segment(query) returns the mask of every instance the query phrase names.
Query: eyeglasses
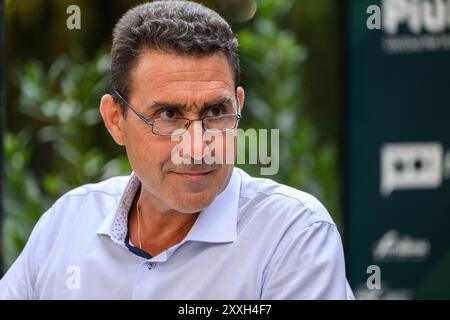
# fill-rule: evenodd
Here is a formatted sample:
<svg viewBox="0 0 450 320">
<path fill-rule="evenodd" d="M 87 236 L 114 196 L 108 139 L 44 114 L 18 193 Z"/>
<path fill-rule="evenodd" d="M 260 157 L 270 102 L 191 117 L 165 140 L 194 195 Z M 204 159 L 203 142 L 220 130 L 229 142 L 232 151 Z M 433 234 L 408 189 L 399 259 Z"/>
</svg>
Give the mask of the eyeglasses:
<svg viewBox="0 0 450 320">
<path fill-rule="evenodd" d="M 188 129 L 192 121 L 201 121 L 204 130 L 211 133 L 218 133 L 236 129 L 239 120 L 242 119 L 239 108 L 238 109 L 236 114 L 227 114 L 216 116 L 208 116 L 201 119 L 174 118 L 168 119 L 158 119 L 151 121 L 137 111 L 135 107 L 128 103 L 116 89 L 114 92 L 132 111 L 136 115 L 148 125 L 152 127 L 152 133 L 157 135 L 166 136 L 172 136 L 183 135 Z"/>
</svg>

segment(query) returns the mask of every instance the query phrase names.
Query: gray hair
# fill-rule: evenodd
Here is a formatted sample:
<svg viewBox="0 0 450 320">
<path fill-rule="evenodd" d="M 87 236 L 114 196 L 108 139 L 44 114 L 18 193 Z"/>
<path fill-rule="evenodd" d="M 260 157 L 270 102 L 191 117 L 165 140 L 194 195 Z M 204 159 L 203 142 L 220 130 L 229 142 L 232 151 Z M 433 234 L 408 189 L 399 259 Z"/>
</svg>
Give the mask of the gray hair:
<svg viewBox="0 0 450 320">
<path fill-rule="evenodd" d="M 113 41 L 111 53 L 111 82 L 112 90 L 117 90 L 126 98 L 129 94 L 129 75 L 137 60 L 141 49 L 154 49 L 181 54 L 198 55 L 210 55 L 220 51 L 225 54 L 234 73 L 235 87 L 240 83 L 240 66 L 238 52 L 238 42 L 229 24 L 216 12 L 200 4 L 188 1 L 155 1 L 136 6 L 125 13 L 115 26 L 113 34 Z"/>
</svg>

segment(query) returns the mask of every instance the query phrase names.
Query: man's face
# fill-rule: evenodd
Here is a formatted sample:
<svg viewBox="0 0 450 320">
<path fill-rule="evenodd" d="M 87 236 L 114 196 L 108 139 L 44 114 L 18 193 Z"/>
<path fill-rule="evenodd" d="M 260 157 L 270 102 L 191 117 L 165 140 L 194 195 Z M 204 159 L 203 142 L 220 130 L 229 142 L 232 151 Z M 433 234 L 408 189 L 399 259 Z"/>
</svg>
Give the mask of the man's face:
<svg viewBox="0 0 450 320">
<path fill-rule="evenodd" d="M 135 67 L 130 74 L 130 86 L 129 103 L 147 118 L 151 120 L 179 117 L 191 119 L 198 119 L 223 113 L 236 113 L 239 104 L 242 108 L 243 98 L 243 91 L 240 87 L 236 95 L 233 74 L 225 55 L 221 53 L 201 57 L 186 55 L 179 55 L 153 50 L 144 50 L 140 55 Z M 123 140 L 130 163 L 142 183 L 142 195 L 159 209 L 188 213 L 198 212 L 207 207 L 226 186 L 233 170 L 233 164 L 193 164 L 183 164 L 175 165 L 171 158 L 172 150 L 180 142 L 168 136 L 161 136 L 152 133 L 152 129 L 128 109 L 127 115 L 121 121 Z M 188 131 L 192 136 L 190 154 L 203 154 L 207 145 L 197 133 L 202 131 L 200 122 L 191 122 Z M 240 97 L 238 102 L 236 96 Z"/>
</svg>

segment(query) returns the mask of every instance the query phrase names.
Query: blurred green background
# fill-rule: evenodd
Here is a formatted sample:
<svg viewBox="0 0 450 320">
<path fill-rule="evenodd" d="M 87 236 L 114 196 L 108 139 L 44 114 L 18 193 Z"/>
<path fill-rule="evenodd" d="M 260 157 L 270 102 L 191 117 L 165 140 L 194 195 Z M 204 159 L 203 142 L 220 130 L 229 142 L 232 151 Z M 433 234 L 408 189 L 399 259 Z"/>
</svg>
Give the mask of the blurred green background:
<svg viewBox="0 0 450 320">
<path fill-rule="evenodd" d="M 104 179 L 116 175 L 130 174 L 130 168 L 123 149 L 115 145 L 102 124 L 98 109 L 100 96 L 108 90 L 109 53 L 113 26 L 119 17 L 129 8 L 143 1 L 118 0 L 114 1 L 70 0 L 5 0 L 6 41 L 6 126 L 4 138 L 5 166 L 4 223 L 4 250 L 5 268 L 9 267 L 20 252 L 37 220 L 57 198 L 75 186 Z M 342 233 L 342 181 L 339 150 L 342 106 L 340 94 L 343 90 L 340 71 L 341 31 L 339 24 L 339 1 L 327 0 L 213 0 L 200 2 L 224 15 L 238 36 L 240 43 L 242 82 L 247 94 L 242 128 L 280 128 L 280 169 L 277 175 L 270 178 L 313 194 L 326 205 Z M 68 30 L 66 26 L 67 6 L 77 4 L 81 10 L 81 30 Z M 259 175 L 259 167 L 254 165 L 242 166 L 252 175 Z"/>
</svg>

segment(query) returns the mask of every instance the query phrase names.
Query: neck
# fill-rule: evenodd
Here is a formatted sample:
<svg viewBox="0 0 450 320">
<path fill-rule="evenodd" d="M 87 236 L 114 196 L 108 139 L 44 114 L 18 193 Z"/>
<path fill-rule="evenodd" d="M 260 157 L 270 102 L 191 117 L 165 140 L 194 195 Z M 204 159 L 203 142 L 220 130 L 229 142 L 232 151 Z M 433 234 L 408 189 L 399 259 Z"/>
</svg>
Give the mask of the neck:
<svg viewBox="0 0 450 320">
<path fill-rule="evenodd" d="M 179 212 L 159 206 L 143 194 L 142 188 L 138 200 L 134 207 L 130 219 L 130 238 L 134 245 L 138 247 L 141 242 L 141 249 L 149 253 L 150 255 L 155 256 L 183 240 L 189 232 L 198 217 L 199 212 L 193 213 L 183 213 Z M 139 207 L 139 227 L 138 229 L 137 208 Z"/>
</svg>

